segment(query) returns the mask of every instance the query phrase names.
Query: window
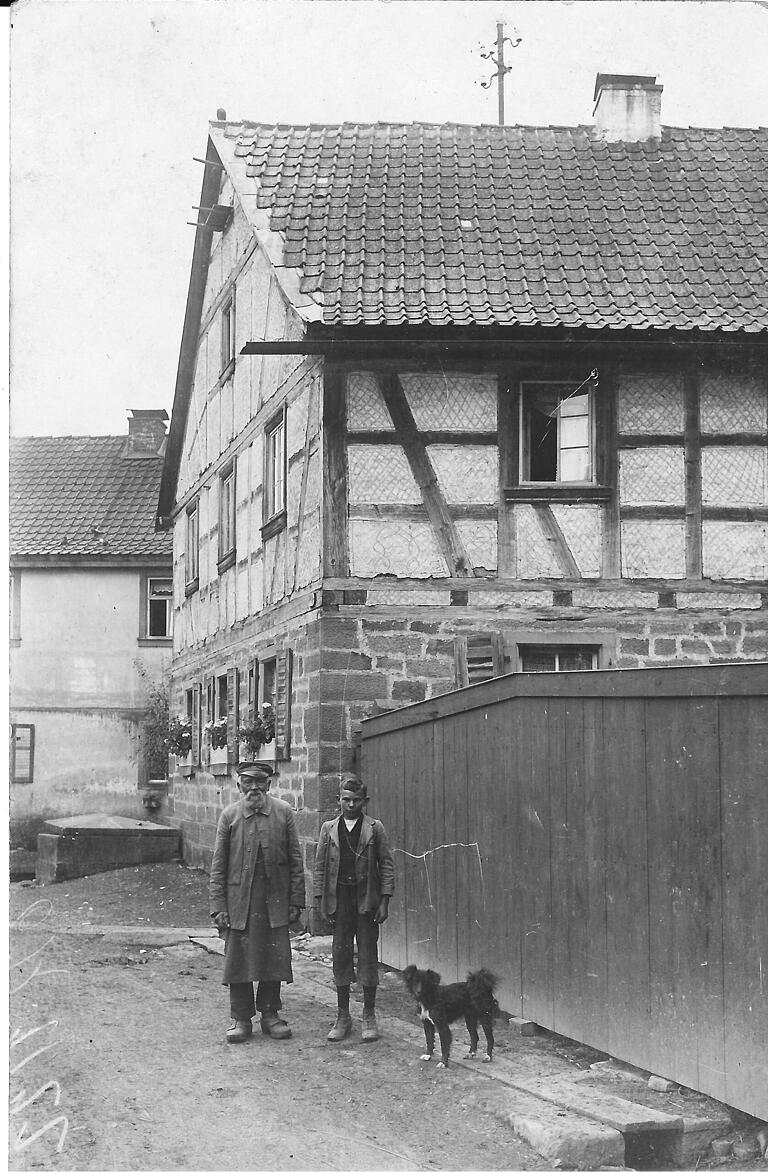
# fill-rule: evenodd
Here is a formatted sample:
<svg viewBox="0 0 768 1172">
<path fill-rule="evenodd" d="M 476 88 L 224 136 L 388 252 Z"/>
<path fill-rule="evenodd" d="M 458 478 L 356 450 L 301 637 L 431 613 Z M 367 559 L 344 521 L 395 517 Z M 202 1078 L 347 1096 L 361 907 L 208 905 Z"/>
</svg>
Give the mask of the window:
<svg viewBox="0 0 768 1172">
<path fill-rule="evenodd" d="M 539 628 L 517 630 L 503 636 L 497 632 L 484 632 L 457 637 L 454 642 L 456 681 L 457 688 L 486 681 L 507 673 L 563 672 L 568 671 L 593 670 L 612 666 L 615 654 L 616 633 L 602 629 L 589 631 L 589 642 L 584 642 L 584 633 L 564 630 L 542 632 Z"/>
<path fill-rule="evenodd" d="M 225 674 L 216 678 L 214 689 L 214 709 L 213 718 L 215 722 L 227 718 L 228 714 L 228 676 Z"/>
<path fill-rule="evenodd" d="M 197 589 L 199 577 L 199 507 L 197 502 L 187 510 L 186 519 L 187 530 L 186 535 L 185 576 L 187 592 Z"/>
<path fill-rule="evenodd" d="M 235 361 L 235 329 L 234 300 L 231 296 L 223 306 L 221 316 L 221 375 L 225 376 L 230 373 Z"/>
<path fill-rule="evenodd" d="M 28 724 L 11 724 L 11 751 L 10 776 L 12 784 L 32 784 L 33 780 L 35 726 Z"/>
<path fill-rule="evenodd" d="M 577 392 L 570 383 L 540 382 L 526 382 L 521 385 L 520 406 L 520 482 L 545 483 L 592 483 L 594 478 L 593 443 L 593 407 L 591 390 L 579 388 Z"/>
<path fill-rule="evenodd" d="M 10 572 L 9 591 L 9 634 L 11 642 L 20 640 L 21 635 L 20 597 L 21 577 L 20 572 L 16 571 Z"/>
<path fill-rule="evenodd" d="M 265 430 L 265 454 L 264 519 L 265 524 L 285 511 L 285 464 L 286 460 L 285 425 L 284 413 L 281 413 Z"/>
<path fill-rule="evenodd" d="M 150 639 L 166 639 L 171 637 L 172 633 L 173 601 L 173 585 L 171 579 L 149 577 L 147 583 L 146 637 Z"/>
<path fill-rule="evenodd" d="M 526 673 L 555 671 L 560 672 L 597 669 L 598 663 L 598 648 L 588 645 L 572 646 L 521 645 L 518 647 L 520 671 Z"/>
<path fill-rule="evenodd" d="M 220 572 L 232 565 L 235 560 L 235 469 L 233 464 L 220 480 L 219 511 L 219 556 L 218 567 Z"/>
<path fill-rule="evenodd" d="M 270 706 L 275 725 L 273 743 L 269 741 L 266 756 L 285 761 L 290 758 L 292 668 L 292 654 L 289 649 L 275 650 L 259 660 L 252 660 L 248 667 L 247 702 L 247 723 L 252 724 L 257 716 L 265 718 L 265 704 Z"/>
</svg>

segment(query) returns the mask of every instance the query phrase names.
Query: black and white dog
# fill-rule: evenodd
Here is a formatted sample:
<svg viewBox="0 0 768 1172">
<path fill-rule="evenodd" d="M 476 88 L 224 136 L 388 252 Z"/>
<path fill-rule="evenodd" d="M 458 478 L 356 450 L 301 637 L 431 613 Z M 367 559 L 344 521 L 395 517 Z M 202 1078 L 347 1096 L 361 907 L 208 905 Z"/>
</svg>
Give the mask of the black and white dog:
<svg viewBox="0 0 768 1172">
<path fill-rule="evenodd" d="M 448 1067 L 452 1038 L 450 1024 L 463 1017 L 470 1036 L 470 1049 L 466 1057 L 470 1059 L 476 1057 L 479 1038 L 477 1026 L 481 1025 L 486 1038 L 487 1052 L 484 1061 L 491 1061 L 494 1047 L 493 1019 L 498 1010 L 498 1003 L 493 995 L 498 979 L 485 968 L 468 974 L 466 981 L 443 985 L 439 974 L 431 970 L 421 970 L 410 964 L 403 972 L 402 977 L 407 988 L 416 999 L 426 1038 L 427 1051 L 421 1058 L 428 1062 L 433 1056 L 436 1031 L 440 1039 L 441 1061 L 437 1066 Z"/>
</svg>

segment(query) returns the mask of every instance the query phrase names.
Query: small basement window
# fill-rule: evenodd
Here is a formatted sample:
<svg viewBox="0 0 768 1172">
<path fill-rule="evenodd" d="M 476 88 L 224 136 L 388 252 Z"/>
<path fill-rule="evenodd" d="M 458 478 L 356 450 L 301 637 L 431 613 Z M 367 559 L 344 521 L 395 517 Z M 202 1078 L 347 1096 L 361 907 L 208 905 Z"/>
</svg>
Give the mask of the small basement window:
<svg viewBox="0 0 768 1172">
<path fill-rule="evenodd" d="M 595 670 L 598 666 L 599 648 L 590 645 L 554 646 L 537 644 L 533 645 L 518 645 L 520 671 L 529 673 L 540 672 L 560 672 L 590 670 Z"/>
</svg>

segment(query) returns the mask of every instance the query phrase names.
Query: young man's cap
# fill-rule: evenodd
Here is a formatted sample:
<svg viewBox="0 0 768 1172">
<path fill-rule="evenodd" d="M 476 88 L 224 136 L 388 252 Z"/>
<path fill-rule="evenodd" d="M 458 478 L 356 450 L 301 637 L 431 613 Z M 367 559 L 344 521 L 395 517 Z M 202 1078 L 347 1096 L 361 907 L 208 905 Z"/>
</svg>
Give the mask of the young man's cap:
<svg viewBox="0 0 768 1172">
<path fill-rule="evenodd" d="M 268 764 L 260 762 L 246 762 L 238 765 L 236 768 L 238 775 L 241 779 L 249 778 L 255 780 L 271 779 L 277 772 Z"/>
</svg>

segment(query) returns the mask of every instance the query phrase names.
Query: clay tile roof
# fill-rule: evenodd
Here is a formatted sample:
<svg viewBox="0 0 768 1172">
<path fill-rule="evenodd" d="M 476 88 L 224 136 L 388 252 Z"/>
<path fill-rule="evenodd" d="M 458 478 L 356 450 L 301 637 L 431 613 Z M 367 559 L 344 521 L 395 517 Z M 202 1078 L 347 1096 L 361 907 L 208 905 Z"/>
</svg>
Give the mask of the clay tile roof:
<svg viewBox="0 0 768 1172">
<path fill-rule="evenodd" d="M 27 437 L 10 439 L 10 525 L 9 544 L 11 557 L 48 555 L 100 557 L 145 556 L 171 559 L 172 534 L 155 532 L 154 523 L 162 466 L 162 457 L 127 455 L 127 436 L 102 436 L 98 437 Z"/>
<path fill-rule="evenodd" d="M 283 265 L 298 271 L 295 289 L 318 300 L 325 325 L 564 324 L 613 329 L 638 328 L 762 331 L 768 328 L 768 186 L 768 129 L 663 129 L 661 139 L 643 143 L 605 143 L 588 127 L 513 127 L 410 124 L 279 126 L 229 124 L 224 131 L 211 128 L 215 145 L 229 138 L 225 164 L 245 180 L 284 243 Z"/>
</svg>

